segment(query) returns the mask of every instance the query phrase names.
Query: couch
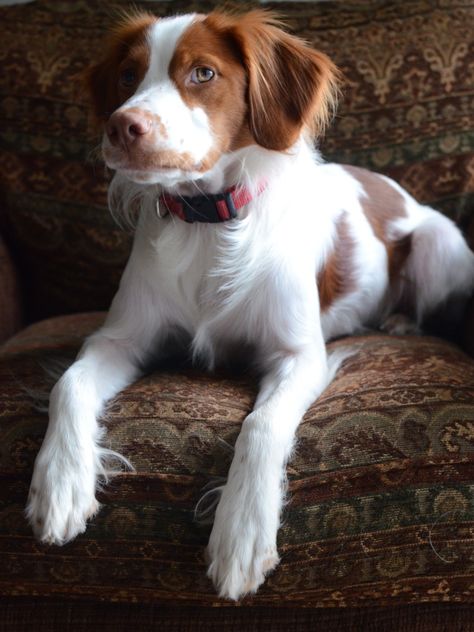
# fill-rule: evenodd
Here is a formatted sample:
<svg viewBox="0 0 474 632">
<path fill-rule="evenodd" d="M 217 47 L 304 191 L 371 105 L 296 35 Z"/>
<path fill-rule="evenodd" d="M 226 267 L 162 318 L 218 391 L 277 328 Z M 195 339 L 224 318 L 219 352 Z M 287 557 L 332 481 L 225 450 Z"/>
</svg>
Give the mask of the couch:
<svg viewBox="0 0 474 632">
<path fill-rule="evenodd" d="M 236 604 L 219 599 L 206 575 L 204 552 L 211 526 L 195 519 L 194 509 L 206 486 L 225 477 L 240 426 L 257 392 L 247 373 L 210 375 L 186 366 L 167 365 L 129 387 L 109 404 L 104 418 L 109 446 L 130 458 L 137 471 L 121 473 L 98 493 L 102 508 L 85 533 L 64 547 L 49 547 L 36 542 L 23 515 L 32 469 L 47 423 L 44 396 L 59 365 L 72 360 L 84 338 L 101 324 L 129 252 L 131 235 L 114 224 L 105 206 L 108 174 L 97 157 L 97 139 L 89 129 L 86 102 L 75 74 L 100 53 L 103 32 L 115 16 L 110 2 L 38 0 L 29 4 L 0 8 L 0 339 L 0 630 L 226 630 L 474 631 L 474 364 L 469 349 L 437 337 L 393 337 L 375 332 L 331 343 L 331 348 L 350 343 L 356 351 L 304 419 L 288 470 L 289 497 L 279 534 L 280 565 L 257 593 Z M 321 146 L 326 158 L 364 166 L 392 176 L 420 200 L 436 206 L 458 223 L 474 247 L 474 4 L 459 0 L 347 0 L 343 2 L 266 3 L 284 14 L 291 29 L 332 56 L 346 75 L 341 110 Z M 216 2 L 137 2 L 160 15 L 193 9 L 208 11 Z M 467 322 L 465 344 L 473 350 L 474 315 Z"/>
</svg>

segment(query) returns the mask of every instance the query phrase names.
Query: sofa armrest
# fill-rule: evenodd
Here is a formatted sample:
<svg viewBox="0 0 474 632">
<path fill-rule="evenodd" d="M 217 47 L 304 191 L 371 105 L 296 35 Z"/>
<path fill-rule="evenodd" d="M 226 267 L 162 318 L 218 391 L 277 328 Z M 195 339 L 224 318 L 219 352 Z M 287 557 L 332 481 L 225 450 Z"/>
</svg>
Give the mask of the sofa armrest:
<svg viewBox="0 0 474 632">
<path fill-rule="evenodd" d="M 470 300 L 465 315 L 463 337 L 464 346 L 467 352 L 474 358 L 474 294 Z M 472 217 L 469 225 L 468 226 L 466 237 L 470 247 L 474 252 L 474 217 Z"/>
<path fill-rule="evenodd" d="M 467 309 L 466 314 L 464 329 L 464 346 L 466 351 L 474 358 L 474 295 L 471 299 Z"/>
<path fill-rule="evenodd" d="M 10 254 L 4 241 L 0 235 L 0 344 L 21 328 L 22 322 L 22 306 L 19 279 L 17 272 Z"/>
</svg>

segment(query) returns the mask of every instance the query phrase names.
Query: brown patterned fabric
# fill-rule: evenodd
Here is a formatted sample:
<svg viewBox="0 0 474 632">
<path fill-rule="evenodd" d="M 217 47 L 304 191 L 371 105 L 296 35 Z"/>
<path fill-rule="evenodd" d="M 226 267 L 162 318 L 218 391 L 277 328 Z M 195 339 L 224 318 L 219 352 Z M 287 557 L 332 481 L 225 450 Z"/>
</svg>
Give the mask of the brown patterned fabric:
<svg viewBox="0 0 474 632">
<path fill-rule="evenodd" d="M 51 387 L 47 373 L 73 358 L 83 339 L 101 324 L 104 313 L 87 313 L 48 320 L 23 330 L 0 349 L 0 625 L 21 630 L 34 619 L 37 630 L 92 629 L 100 620 L 102 629 L 158 628 L 166 630 L 316 629 L 379 632 L 469 631 L 474 628 L 469 606 L 474 600 L 474 362 L 454 346 L 433 338 L 365 336 L 334 342 L 333 347 L 350 344 L 358 349 L 299 428 L 297 447 L 289 466 L 289 500 L 279 535 L 280 565 L 254 598 L 247 598 L 238 609 L 218 599 L 205 573 L 204 549 L 211 527 L 194 520 L 194 509 L 205 488 L 226 476 L 238 430 L 256 395 L 256 382 L 248 375 L 205 375 L 185 367 L 153 373 L 124 391 L 109 405 L 105 419 L 110 446 L 130 458 L 137 472 L 120 474 L 99 494 L 103 507 L 84 535 L 62 548 L 46 547 L 35 542 L 23 514 L 33 463 L 46 428 L 44 393 Z M 105 206 L 108 175 L 96 157 L 96 141 L 88 133 L 86 105 L 73 75 L 99 54 L 103 33 L 114 18 L 112 7 L 129 6 L 129 0 L 65 2 L 38 0 L 28 5 L 0 8 L 0 196 L 0 226 L 18 261 L 28 318 L 108 308 L 130 248 L 130 236 L 113 225 Z M 438 206 L 460 224 L 474 244 L 473 2 L 466 0 L 420 0 L 395 3 L 388 0 L 351 0 L 319 3 L 266 3 L 285 14 L 292 30 L 332 56 L 346 74 L 346 87 L 338 117 L 322 145 L 326 157 L 388 173 L 424 202 Z M 136 2 L 160 15 L 190 10 L 209 11 L 220 1 Z M 0 297 L 0 311 L 16 304 Z"/>
<path fill-rule="evenodd" d="M 39 0 L 28 5 L 0 8 L 1 71 L 0 76 L 0 187 L 8 204 L 7 222 L 9 235 L 17 247 L 30 319 L 61 313 L 108 308 L 129 250 L 130 238 L 113 224 L 104 205 L 108 177 L 96 155 L 97 140 L 88 136 L 86 106 L 74 75 L 99 54 L 103 33 L 117 15 L 113 7 L 128 7 L 129 0 L 62 2 Z M 322 147 L 328 158 L 369 167 L 395 177 L 420 200 L 437 205 L 466 229 L 471 221 L 474 231 L 474 122 L 472 118 L 474 45 L 472 34 L 474 4 L 465 0 L 420 0 L 395 3 L 387 0 L 351 0 L 343 2 L 305 3 L 266 3 L 285 15 L 291 28 L 332 56 L 345 73 L 346 84 L 339 114 Z M 208 11 L 221 2 L 177 0 L 173 2 L 135 2 L 161 15 L 191 10 Z"/>
<path fill-rule="evenodd" d="M 370 335 L 338 341 L 331 348 L 351 345 L 356 351 L 318 402 L 311 407 L 298 431 L 298 443 L 289 467 L 289 498 L 278 539 L 282 562 L 255 597 L 243 603 L 265 606 L 345 607 L 395 605 L 429 602 L 474 602 L 473 510 L 474 448 L 474 362 L 454 346 L 434 338 Z M 152 373 L 125 390 L 108 407 L 105 422 L 110 446 L 130 458 L 137 472 L 120 474 L 99 494 L 103 507 L 84 535 L 62 548 L 42 546 L 34 540 L 22 514 L 34 462 L 48 419 L 35 409 L 35 397 L 48 387 L 43 365 L 53 365 L 63 356 L 73 358 L 82 338 L 100 324 L 102 313 L 58 318 L 28 327 L 0 349 L 0 551 L 0 593 L 6 595 L 68 596 L 123 601 L 222 605 L 205 573 L 204 549 L 211 527 L 195 521 L 193 512 L 205 486 L 226 476 L 235 439 L 256 395 L 256 383 L 250 376 L 208 375 L 186 368 Z"/>
<path fill-rule="evenodd" d="M 0 344 L 20 329 L 22 322 L 22 314 L 20 288 L 17 273 L 9 252 L 4 241 L 0 235 Z"/>
<path fill-rule="evenodd" d="M 252 607 L 245 606 L 216 608 L 202 607 L 167 607 L 160 604 L 114 604 L 52 599 L 33 599 L 13 598 L 5 601 L 0 598 L 0 631 L 31 632 L 33 620 L 35 632 L 89 632 L 97 630 L 104 632 L 128 632 L 132 630 L 170 632 L 299 632 L 474 632 L 474 620 L 471 607 L 467 605 L 437 604 L 424 604 L 391 608 L 332 609 Z"/>
</svg>

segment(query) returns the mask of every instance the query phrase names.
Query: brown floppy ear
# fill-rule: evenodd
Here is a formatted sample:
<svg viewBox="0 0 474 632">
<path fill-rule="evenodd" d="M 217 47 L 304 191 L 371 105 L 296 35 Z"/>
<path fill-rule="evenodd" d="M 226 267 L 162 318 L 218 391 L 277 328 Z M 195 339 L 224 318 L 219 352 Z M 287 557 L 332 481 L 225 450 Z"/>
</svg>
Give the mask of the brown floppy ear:
<svg viewBox="0 0 474 632">
<path fill-rule="evenodd" d="M 137 78 L 141 81 L 148 65 L 149 53 L 146 44 L 146 31 L 158 18 L 146 12 L 135 12 L 122 15 L 121 19 L 109 33 L 105 41 L 103 57 L 99 62 L 88 67 L 80 75 L 83 87 L 89 98 L 91 105 L 92 120 L 97 127 L 103 124 L 118 107 L 131 95 L 119 87 L 119 80 L 120 66 L 125 59 L 130 59 L 130 63 L 137 72 Z"/>
<path fill-rule="evenodd" d="M 111 112 L 116 108 L 115 104 L 118 100 L 114 84 L 116 78 L 114 70 L 107 58 L 100 62 L 87 67 L 80 75 L 81 82 L 88 98 L 91 108 L 90 114 L 94 126 L 99 126 L 106 121 Z"/>
<path fill-rule="evenodd" d="M 294 143 L 305 126 L 315 135 L 323 131 L 335 109 L 341 73 L 327 56 L 311 48 L 302 40 L 281 30 L 282 23 L 275 18 L 273 14 L 264 10 L 254 10 L 236 19 L 232 34 L 241 52 L 249 77 L 248 97 L 249 105 L 249 127 L 257 143 L 266 148 L 276 150 L 285 150 Z"/>
</svg>

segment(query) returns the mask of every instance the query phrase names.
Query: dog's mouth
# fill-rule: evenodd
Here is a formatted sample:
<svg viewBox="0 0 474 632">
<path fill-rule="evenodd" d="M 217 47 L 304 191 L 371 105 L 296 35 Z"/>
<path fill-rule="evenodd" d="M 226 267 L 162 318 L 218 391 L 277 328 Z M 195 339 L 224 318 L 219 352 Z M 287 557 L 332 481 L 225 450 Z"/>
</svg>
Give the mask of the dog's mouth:
<svg viewBox="0 0 474 632">
<path fill-rule="evenodd" d="M 163 185 L 172 184 L 185 180 L 189 180 L 189 174 L 185 174 L 179 169 L 172 167 L 166 167 L 159 170 L 150 171 L 142 169 L 126 168 L 114 169 L 119 172 L 129 180 L 138 184 L 159 184 Z"/>
<path fill-rule="evenodd" d="M 137 147 L 122 147 L 112 146 L 105 140 L 102 146 L 102 151 L 105 163 L 110 168 L 117 171 L 133 173 L 137 175 L 142 174 L 168 174 L 174 171 L 182 173 L 188 173 L 199 172 L 201 169 L 201 165 L 197 164 L 193 156 L 188 152 L 181 152 L 172 150 L 165 148 L 153 148 L 147 149 L 137 144 Z"/>
<path fill-rule="evenodd" d="M 127 162 L 117 164 L 113 163 L 107 163 L 107 166 L 123 176 L 128 180 L 137 184 L 150 185 L 158 184 L 166 188 L 174 188 L 177 184 L 190 183 L 203 177 L 202 173 L 198 171 L 184 170 L 174 165 L 164 164 L 151 168 Z"/>
</svg>

